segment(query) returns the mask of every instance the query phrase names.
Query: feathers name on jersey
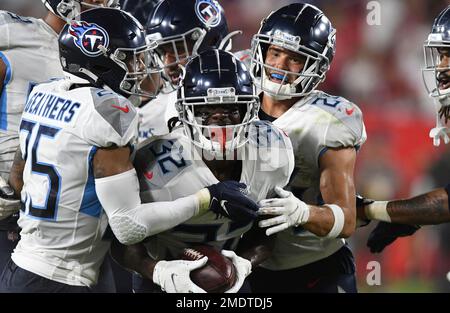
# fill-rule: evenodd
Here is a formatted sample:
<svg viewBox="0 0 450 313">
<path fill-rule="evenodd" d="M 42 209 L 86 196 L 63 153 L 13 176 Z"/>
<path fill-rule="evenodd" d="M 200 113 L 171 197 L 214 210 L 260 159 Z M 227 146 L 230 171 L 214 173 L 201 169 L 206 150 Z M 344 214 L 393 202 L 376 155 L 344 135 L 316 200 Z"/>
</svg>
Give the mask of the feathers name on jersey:
<svg viewBox="0 0 450 313">
<path fill-rule="evenodd" d="M 29 96 L 20 124 L 20 147 L 25 163 L 23 175 L 24 183 L 21 196 L 25 208 L 20 213 L 18 224 L 22 228 L 20 241 L 12 256 L 13 261 L 20 267 L 52 280 L 71 285 L 91 286 L 96 283 L 98 270 L 109 247 L 109 242 L 101 240 L 107 226 L 107 218 L 96 195 L 95 189 L 92 160 L 98 148 L 134 144 L 137 139 L 137 113 L 129 101 L 108 90 L 87 87 L 71 89 L 72 83 L 69 79 L 64 79 L 36 86 Z"/>
</svg>

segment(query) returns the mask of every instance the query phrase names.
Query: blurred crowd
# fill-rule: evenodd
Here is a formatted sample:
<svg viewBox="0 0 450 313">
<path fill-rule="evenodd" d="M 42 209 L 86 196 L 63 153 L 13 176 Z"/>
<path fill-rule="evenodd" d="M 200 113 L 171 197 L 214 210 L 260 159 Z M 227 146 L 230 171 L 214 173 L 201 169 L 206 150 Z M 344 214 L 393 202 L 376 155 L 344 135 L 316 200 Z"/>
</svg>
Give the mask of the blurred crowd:
<svg viewBox="0 0 450 313">
<path fill-rule="evenodd" d="M 433 104 L 427 96 L 422 80 L 423 50 L 422 45 L 431 27 L 434 18 L 450 1 L 402 0 L 381 0 L 375 1 L 353 0 L 312 0 L 307 2 L 317 5 L 329 17 L 337 31 L 337 51 L 326 81 L 318 87 L 328 93 L 342 96 L 358 104 L 363 110 L 368 139 L 360 151 L 355 175 L 358 193 L 378 200 L 407 197 L 447 184 L 450 176 L 450 145 L 434 148 L 428 134 L 429 129 L 434 126 L 435 118 Z M 379 255 L 372 255 L 365 245 L 371 229 L 376 225 L 373 221 L 369 226 L 359 230 L 350 241 L 356 254 L 360 292 L 417 291 L 450 291 L 450 282 L 445 279 L 445 275 L 450 269 L 450 225 L 430 226 L 424 227 L 413 236 L 398 240 Z M 258 31 L 261 19 L 271 11 L 294 1 L 280 0 L 220 0 L 226 14 L 230 30 L 243 30 L 243 35 L 235 37 L 233 51 L 249 48 L 252 35 Z M 40 0 L 1 0 L 0 7 L 26 16 L 41 16 L 46 12 Z M 366 285 L 367 263 L 373 260 L 381 262 L 382 286 L 370 286 Z M 372 25 L 368 16 L 373 11 L 373 2 L 380 7 L 379 25 Z"/>
</svg>

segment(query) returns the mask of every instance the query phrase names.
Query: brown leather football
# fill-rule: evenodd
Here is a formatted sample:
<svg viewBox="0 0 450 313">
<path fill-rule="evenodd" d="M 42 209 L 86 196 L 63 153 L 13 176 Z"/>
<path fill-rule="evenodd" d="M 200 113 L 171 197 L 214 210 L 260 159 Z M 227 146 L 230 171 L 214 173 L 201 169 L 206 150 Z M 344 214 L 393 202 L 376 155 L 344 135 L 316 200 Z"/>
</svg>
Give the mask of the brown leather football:
<svg viewBox="0 0 450 313">
<path fill-rule="evenodd" d="M 184 260 L 197 260 L 205 256 L 209 257 L 206 265 L 191 272 L 191 280 L 197 285 L 209 293 L 222 293 L 231 288 L 236 283 L 236 270 L 231 260 L 224 256 L 217 248 L 207 245 L 202 245 L 184 249 L 181 258 Z"/>
</svg>

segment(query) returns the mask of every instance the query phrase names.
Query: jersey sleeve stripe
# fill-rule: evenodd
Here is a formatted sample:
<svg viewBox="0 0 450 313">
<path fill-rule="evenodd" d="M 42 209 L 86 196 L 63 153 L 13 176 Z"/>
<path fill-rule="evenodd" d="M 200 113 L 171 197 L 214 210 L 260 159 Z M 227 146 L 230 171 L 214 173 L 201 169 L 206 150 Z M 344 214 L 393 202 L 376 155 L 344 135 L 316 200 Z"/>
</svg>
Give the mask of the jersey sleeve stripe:
<svg viewBox="0 0 450 313">
<path fill-rule="evenodd" d="M 9 83 L 11 80 L 12 72 L 10 63 L 5 55 L 1 52 L 0 53 L 0 57 L 5 64 L 6 66 L 6 73 L 5 78 L 3 84 L 3 88 L 2 92 L 0 96 L 0 129 L 2 130 L 6 130 L 7 128 L 7 96 L 6 87 Z"/>
<path fill-rule="evenodd" d="M 88 170 L 88 177 L 83 194 L 82 201 L 80 207 L 80 212 L 91 216 L 99 218 L 101 214 L 102 208 L 96 193 L 94 178 L 92 162 L 95 154 L 97 150 L 97 147 L 93 146 L 89 152 L 88 161 L 89 165 Z"/>
</svg>

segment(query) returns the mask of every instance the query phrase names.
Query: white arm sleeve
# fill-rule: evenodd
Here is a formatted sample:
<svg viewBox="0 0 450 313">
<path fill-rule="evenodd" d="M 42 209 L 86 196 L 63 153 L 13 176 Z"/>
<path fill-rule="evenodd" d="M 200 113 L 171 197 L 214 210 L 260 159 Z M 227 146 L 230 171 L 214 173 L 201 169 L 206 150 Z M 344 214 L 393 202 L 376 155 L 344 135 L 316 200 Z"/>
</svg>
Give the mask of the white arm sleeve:
<svg viewBox="0 0 450 313">
<path fill-rule="evenodd" d="M 205 204 L 209 204 L 209 191 L 205 188 L 193 195 L 177 199 L 173 201 L 146 203 L 141 203 L 139 195 L 139 185 L 135 168 L 123 173 L 99 179 L 95 179 L 96 192 L 100 202 L 108 217 L 109 223 L 113 232 L 117 238 L 122 244 L 129 245 L 139 242 L 147 237 L 172 228 L 179 224 L 184 222 L 204 210 Z"/>
</svg>

